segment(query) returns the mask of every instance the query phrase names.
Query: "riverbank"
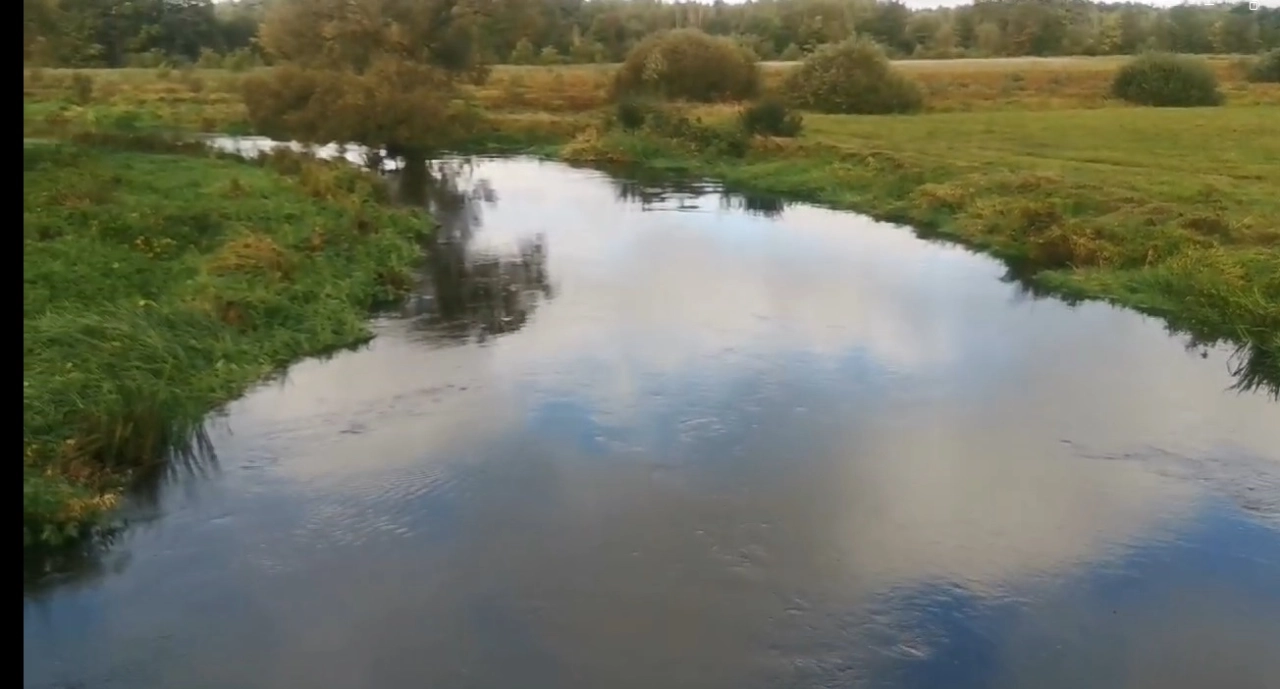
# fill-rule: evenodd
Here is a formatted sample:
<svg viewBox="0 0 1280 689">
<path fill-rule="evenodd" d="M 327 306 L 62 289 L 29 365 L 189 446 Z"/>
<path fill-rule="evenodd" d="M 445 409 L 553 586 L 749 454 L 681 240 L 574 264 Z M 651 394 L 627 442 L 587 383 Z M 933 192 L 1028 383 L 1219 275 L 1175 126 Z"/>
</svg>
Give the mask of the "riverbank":
<svg viewBox="0 0 1280 689">
<path fill-rule="evenodd" d="M 1273 105 L 1211 109 L 1116 108 L 1078 111 L 955 113 L 907 117 L 806 116 L 806 131 L 799 139 L 756 139 L 743 157 L 726 153 L 712 141 L 680 141 L 648 133 L 596 128 L 551 153 L 572 162 L 631 166 L 715 178 L 738 188 L 824 204 L 906 224 L 927 235 L 959 242 L 1002 258 L 1033 287 L 1068 298 L 1102 299 L 1159 317 L 1199 342 L 1230 341 L 1245 346 L 1237 362 L 1242 385 L 1276 391 L 1280 381 L 1280 198 L 1273 192 L 1280 187 L 1280 141 L 1272 131 L 1280 110 Z M 713 127 L 727 127 L 732 111 L 707 107 L 692 113 Z"/>
<path fill-rule="evenodd" d="M 718 179 L 734 187 L 828 205 L 910 225 L 925 235 L 956 241 L 1005 259 L 1033 288 L 1068 298 L 1103 299 L 1160 317 L 1198 342 L 1229 341 L 1243 345 L 1236 371 L 1241 387 L 1280 391 L 1280 198 L 1280 143 L 1272 130 L 1280 112 L 1275 85 L 1236 83 L 1229 108 L 1153 109 L 1106 105 L 1101 77 L 1083 69 L 1061 78 L 1048 74 L 974 77 L 951 84 L 941 100 L 948 109 L 969 109 L 966 93 L 1002 83 L 1012 98 L 998 109 L 901 117 L 809 116 L 799 139 L 753 139 L 742 156 L 715 141 L 683 141 L 652 133 L 619 131 L 593 95 L 573 100 L 573 79 L 556 70 L 507 70 L 490 88 L 486 125 L 467 151 L 530 151 L 582 164 L 613 165 Z M 204 413 L 292 359 L 361 339 L 367 304 L 395 277 L 412 262 L 411 239 L 425 221 L 375 206 L 375 191 L 355 169 L 299 164 L 290 177 L 240 162 L 58 146 L 24 149 L 24 227 L 25 251 L 24 523 L 41 524 L 27 539 L 48 540 L 78 530 L 108 506 L 123 477 L 195 425 Z M 235 74 L 111 74 L 79 86 L 69 72 L 27 77 L 23 135 L 56 139 L 189 131 L 246 131 Z M 211 280 L 206 264 L 248 237 L 253 251 L 274 245 L 293 272 L 231 271 Z M 237 310 L 210 313 L 222 290 L 246 297 L 271 326 L 238 324 Z M 723 132 L 733 127 L 733 107 L 701 107 L 688 112 Z M 349 236 L 362 218 L 378 229 L 371 237 L 333 247 L 331 237 Z M 1065 97 L 1068 88 L 1083 109 L 1036 109 Z M 192 309 L 195 284 L 206 284 L 203 313 Z M 97 228 L 69 236 L 68 227 Z M 147 269 L 134 276 L 138 255 Z"/>
<path fill-rule="evenodd" d="M 376 179 L 348 166 L 283 155 L 260 165 L 206 156 L 152 153 L 59 143 L 24 145 L 24 543 L 54 544 L 80 534 L 110 508 L 130 475 L 156 465 L 169 453 L 190 449 L 205 414 L 296 359 L 358 343 L 368 336 L 365 321 L 371 307 L 407 286 L 409 273 L 419 256 L 417 240 L 431 229 L 425 215 L 378 204 L 382 187 Z"/>
</svg>

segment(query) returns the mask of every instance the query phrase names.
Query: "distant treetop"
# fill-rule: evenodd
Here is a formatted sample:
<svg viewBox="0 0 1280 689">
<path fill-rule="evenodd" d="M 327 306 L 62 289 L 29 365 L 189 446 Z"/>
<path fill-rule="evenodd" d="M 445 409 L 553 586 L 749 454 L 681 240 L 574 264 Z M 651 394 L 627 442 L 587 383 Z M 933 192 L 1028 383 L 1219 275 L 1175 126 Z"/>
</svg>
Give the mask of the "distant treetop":
<svg viewBox="0 0 1280 689">
<path fill-rule="evenodd" d="M 1083 0 L 994 0 L 953 8 L 912 9 L 900 3 L 869 0 L 759 0 L 740 4 L 693 2 L 633 2 L 623 0 L 466 0 L 413 3 L 437 9 L 445 6 L 467 29 L 453 37 L 455 51 L 438 54 L 437 59 L 473 59 L 472 51 L 487 62 L 522 61 L 620 62 L 645 37 L 667 29 L 694 28 L 738 41 L 764 60 L 793 59 L 856 34 L 874 39 L 894 58 L 921 58 L 1135 54 L 1147 51 L 1248 54 L 1280 48 L 1280 7 L 1249 8 L 1248 3 L 1199 4 L 1160 8 L 1140 4 L 1094 3 Z M 24 0 L 24 56 L 27 62 L 50 65 L 118 67 L 157 57 L 176 64 L 197 61 L 203 52 L 229 53 L 238 49 L 260 50 L 255 38 L 266 10 L 286 0 L 242 0 L 233 3 L 208 0 Z M 432 26 L 446 25 L 442 16 L 432 18 Z"/>
</svg>

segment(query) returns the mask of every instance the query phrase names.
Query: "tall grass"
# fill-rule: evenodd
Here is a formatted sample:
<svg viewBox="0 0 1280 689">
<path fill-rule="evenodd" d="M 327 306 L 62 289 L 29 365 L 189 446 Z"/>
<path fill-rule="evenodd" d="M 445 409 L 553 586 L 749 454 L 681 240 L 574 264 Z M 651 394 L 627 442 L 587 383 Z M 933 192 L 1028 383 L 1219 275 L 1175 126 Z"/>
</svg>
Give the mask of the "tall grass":
<svg viewBox="0 0 1280 689">
<path fill-rule="evenodd" d="M 53 543 L 79 534 L 108 509 L 126 476 L 187 448 L 205 413 L 298 357 L 355 343 L 367 336 L 363 318 L 373 302 L 393 296 L 417 258 L 416 238 L 430 229 L 424 216 L 377 205 L 380 183 L 347 167 L 291 158 L 288 177 L 266 167 L 222 159 L 89 148 L 68 144 L 24 145 L 23 233 L 24 237 L 24 542 Z"/>
</svg>

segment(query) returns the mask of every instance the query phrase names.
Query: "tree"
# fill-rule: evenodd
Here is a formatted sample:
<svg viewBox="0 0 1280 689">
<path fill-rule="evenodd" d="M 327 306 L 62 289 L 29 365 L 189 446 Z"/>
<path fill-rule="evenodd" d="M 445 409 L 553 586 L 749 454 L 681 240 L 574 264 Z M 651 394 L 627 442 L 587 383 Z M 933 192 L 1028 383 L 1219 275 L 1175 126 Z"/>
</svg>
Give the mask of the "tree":
<svg viewBox="0 0 1280 689">
<path fill-rule="evenodd" d="M 555 47 L 550 45 L 543 48 L 538 57 L 538 63 L 544 65 L 556 65 L 564 63 L 563 57 Z"/>
<path fill-rule="evenodd" d="M 999 26 L 993 22 L 984 22 L 975 27 L 975 46 L 982 56 L 992 57 L 1004 54 L 1004 36 Z"/>
<path fill-rule="evenodd" d="M 475 38 L 481 22 L 471 0 L 280 0 L 265 17 L 258 37 L 263 48 L 279 65 L 272 73 L 247 78 L 244 97 L 253 123 L 264 134 L 311 143 L 357 142 L 403 159 L 415 171 L 426 157 L 469 133 L 475 122 L 470 110 L 455 103 L 459 78 L 480 78 L 484 73 Z"/>
<path fill-rule="evenodd" d="M 535 48 L 531 41 L 526 37 L 521 37 L 510 54 L 509 61 L 513 64 L 518 64 L 525 65 L 534 64 L 537 60 L 537 53 Z"/>
<path fill-rule="evenodd" d="M 959 42 L 954 29 L 949 24 L 943 24 L 929 40 L 927 46 L 929 55 L 936 57 L 953 57 L 957 56 Z"/>
<path fill-rule="evenodd" d="M 930 41 L 938 32 L 942 26 L 942 22 L 938 15 L 921 13 L 912 16 L 908 21 L 904 31 L 907 41 L 911 43 L 913 52 L 918 49 L 928 45 Z"/>
<path fill-rule="evenodd" d="M 36 59 L 43 52 L 41 48 L 47 43 L 50 34 L 56 27 L 56 9 L 51 0 L 23 0 L 24 28 L 24 62 Z"/>
<path fill-rule="evenodd" d="M 1253 12 L 1246 3 L 1184 3 L 1165 9 L 1134 3 L 1090 3 L 1079 0 L 979 0 L 948 9 L 912 9 L 901 2 L 864 0 L 761 0 L 739 3 L 662 2 L 625 0 L 426 0 L 425 6 L 448 9 L 432 19 L 435 24 L 469 24 L 473 30 L 467 40 L 477 53 L 536 64 L 540 47 L 551 46 L 584 62 L 589 50 L 580 45 L 598 43 L 609 59 L 619 60 L 646 37 L 680 27 L 732 38 L 764 58 L 776 56 L 793 43 L 807 52 L 858 33 L 876 38 L 892 55 L 962 52 L 995 56 L 1020 54 L 1057 55 L 1100 52 L 1129 55 L 1147 48 L 1184 51 L 1253 52 L 1280 47 L 1280 9 L 1262 7 Z M 42 32 L 33 30 L 45 8 L 56 6 L 56 21 L 47 21 L 40 55 L 59 64 L 82 66 L 121 66 L 138 54 L 157 54 L 170 61 L 193 60 L 205 49 L 223 53 L 247 47 L 266 14 L 285 0 L 24 0 L 24 54 L 30 58 Z M 949 28 L 956 41 L 951 49 L 934 45 L 934 36 L 946 36 Z M 368 0 L 352 0 L 351 16 L 359 16 Z M 520 40 L 527 39 L 532 52 L 523 51 Z M 393 10 L 402 0 L 384 0 Z"/>
<path fill-rule="evenodd" d="M 603 61 L 604 49 L 598 42 L 582 39 L 572 45 L 570 52 L 570 57 L 573 62 L 582 64 L 599 62 Z"/>
<path fill-rule="evenodd" d="M 1122 52 L 1122 43 L 1123 31 L 1121 14 L 1109 14 L 1103 19 L 1097 41 L 1099 51 L 1103 54 L 1116 54 Z"/>
</svg>

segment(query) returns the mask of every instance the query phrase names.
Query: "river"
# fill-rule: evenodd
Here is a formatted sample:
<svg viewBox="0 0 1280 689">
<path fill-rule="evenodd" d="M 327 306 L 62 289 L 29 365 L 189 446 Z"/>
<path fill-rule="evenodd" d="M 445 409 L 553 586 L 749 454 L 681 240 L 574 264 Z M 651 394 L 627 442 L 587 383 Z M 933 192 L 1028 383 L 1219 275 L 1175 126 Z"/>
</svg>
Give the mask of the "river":
<svg viewBox="0 0 1280 689">
<path fill-rule="evenodd" d="M 665 188 L 528 158 L 457 164 L 453 192 L 436 201 L 444 227 L 415 300 L 374 322 L 377 337 L 364 348 L 298 364 L 210 419 L 213 458 L 180 467 L 128 503 L 130 526 L 106 547 L 26 586 L 24 594 L 24 687 L 352 689 L 365 687 L 699 689 L 774 687 L 1263 689 L 1280 676 L 1280 406 L 1261 392 L 1233 391 L 1228 350 L 1190 348 L 1157 321 L 1100 303 L 1070 304 L 1029 294 L 994 260 L 853 214 L 734 195 L 706 184 Z"/>
</svg>

